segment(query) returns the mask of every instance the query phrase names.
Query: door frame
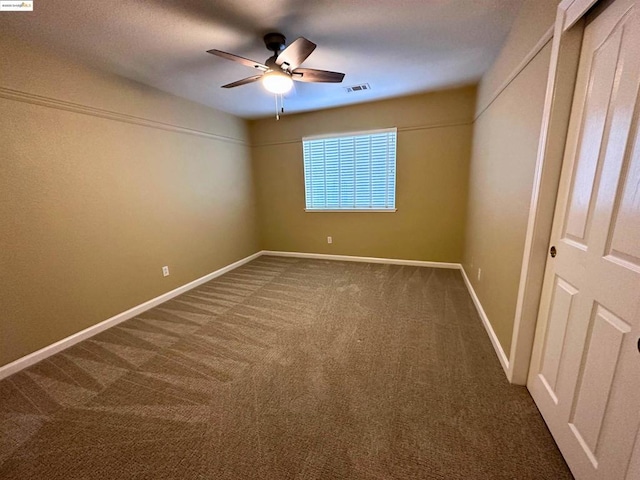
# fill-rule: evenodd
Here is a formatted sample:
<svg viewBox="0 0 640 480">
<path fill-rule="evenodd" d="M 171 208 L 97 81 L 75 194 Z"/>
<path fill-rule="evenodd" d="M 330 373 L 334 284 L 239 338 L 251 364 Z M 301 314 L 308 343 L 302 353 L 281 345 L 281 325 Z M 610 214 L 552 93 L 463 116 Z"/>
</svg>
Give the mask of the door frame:
<svg viewBox="0 0 640 480">
<path fill-rule="evenodd" d="M 562 0 L 558 7 L 554 27 L 551 57 L 543 113 L 526 234 L 507 375 L 509 381 L 515 384 L 526 385 L 531 360 L 541 294 L 562 165 L 584 30 L 584 16 L 599 0 Z"/>
</svg>

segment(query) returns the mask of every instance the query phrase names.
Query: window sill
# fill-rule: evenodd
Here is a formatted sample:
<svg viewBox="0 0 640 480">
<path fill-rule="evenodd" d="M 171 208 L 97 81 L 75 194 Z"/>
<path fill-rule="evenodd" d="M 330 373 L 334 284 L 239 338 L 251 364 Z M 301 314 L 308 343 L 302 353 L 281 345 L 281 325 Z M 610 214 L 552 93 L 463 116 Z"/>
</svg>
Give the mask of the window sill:
<svg viewBox="0 0 640 480">
<path fill-rule="evenodd" d="M 398 210 L 394 208 L 389 208 L 387 209 L 305 209 L 305 212 L 351 212 L 384 213 L 392 213 Z"/>
</svg>

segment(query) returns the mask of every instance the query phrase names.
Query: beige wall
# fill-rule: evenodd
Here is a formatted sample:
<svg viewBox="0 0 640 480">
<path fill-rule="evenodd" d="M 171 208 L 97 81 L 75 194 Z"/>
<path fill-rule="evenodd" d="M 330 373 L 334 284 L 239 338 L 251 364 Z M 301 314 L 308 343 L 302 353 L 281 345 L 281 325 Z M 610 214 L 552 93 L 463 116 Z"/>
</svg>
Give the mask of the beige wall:
<svg viewBox="0 0 640 480">
<path fill-rule="evenodd" d="M 463 234 L 467 195 L 468 168 L 472 131 L 471 123 L 475 104 L 475 87 L 464 88 L 310 113 L 285 116 L 278 122 L 271 118 L 250 122 L 262 247 L 268 250 L 322 253 L 451 262 L 461 262 L 463 247 Z M 395 213 L 305 212 L 301 137 L 309 135 L 367 130 L 388 127 L 398 127 L 397 158 L 397 192 Z M 333 244 L 327 245 L 326 236 L 333 236 Z"/>
<path fill-rule="evenodd" d="M 0 45 L 0 107 L 3 129 L 0 149 L 0 366 L 260 250 L 255 225 L 253 184 L 246 126 L 242 120 L 117 77 L 105 75 L 4 37 Z M 168 265 L 172 275 L 162 278 L 161 266 Z"/>
<path fill-rule="evenodd" d="M 526 1 L 499 56 L 480 84 L 478 99 L 478 114 L 474 126 L 474 139 L 470 172 L 469 201 L 463 266 L 469 277 L 505 353 L 509 356 L 528 216 L 540 131 L 551 48 L 549 41 L 502 92 L 499 88 L 536 45 L 547 30 L 553 25 L 558 0 Z M 478 269 L 483 272 L 478 280 Z"/>
<path fill-rule="evenodd" d="M 524 0 L 521 10 L 516 18 L 500 53 L 489 70 L 484 75 L 478 89 L 477 112 L 484 110 L 496 96 L 510 75 L 514 72 L 549 29 L 553 27 L 555 20 L 557 7 L 561 0 Z"/>
</svg>

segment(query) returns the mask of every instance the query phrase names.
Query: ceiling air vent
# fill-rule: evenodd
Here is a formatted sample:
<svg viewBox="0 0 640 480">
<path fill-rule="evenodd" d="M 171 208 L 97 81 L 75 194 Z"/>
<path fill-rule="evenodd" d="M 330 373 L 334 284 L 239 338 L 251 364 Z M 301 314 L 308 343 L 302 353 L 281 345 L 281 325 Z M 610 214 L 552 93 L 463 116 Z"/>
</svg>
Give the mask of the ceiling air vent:
<svg viewBox="0 0 640 480">
<path fill-rule="evenodd" d="M 372 89 L 368 83 L 362 83 L 364 84 L 352 85 L 354 86 L 345 87 L 346 92 L 349 93 L 363 91 Z"/>
</svg>

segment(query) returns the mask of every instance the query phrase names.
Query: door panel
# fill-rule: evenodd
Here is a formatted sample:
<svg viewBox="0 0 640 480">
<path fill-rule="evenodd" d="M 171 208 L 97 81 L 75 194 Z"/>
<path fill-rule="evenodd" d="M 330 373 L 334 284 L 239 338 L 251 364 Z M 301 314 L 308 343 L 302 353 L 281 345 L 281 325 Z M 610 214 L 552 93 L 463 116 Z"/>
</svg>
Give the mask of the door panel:
<svg viewBox="0 0 640 480">
<path fill-rule="evenodd" d="M 601 151 L 607 113 L 613 91 L 613 86 L 622 35 L 622 31 L 619 29 L 593 52 L 591 60 L 592 67 L 587 88 L 593 100 L 585 105 L 585 109 L 583 113 L 583 130 L 578 155 L 581 161 L 576 164 L 575 177 L 566 221 L 565 236 L 575 241 L 586 249 L 586 242 L 587 222 L 592 206 L 593 192 L 596 185 L 596 172 Z"/>
<path fill-rule="evenodd" d="M 584 355 L 583 369 L 580 373 L 571 416 L 569 422 L 573 427 L 574 433 L 585 447 L 590 457 L 596 458 L 596 449 L 605 415 L 624 336 L 631 332 L 631 326 L 600 305 L 596 305 L 590 328 L 591 332 Z"/>
<path fill-rule="evenodd" d="M 540 374 L 555 403 L 557 403 L 557 396 L 555 392 L 558 371 L 560 366 L 567 325 L 574 297 L 578 293 L 577 289 L 565 281 L 556 276 L 556 287 L 553 293 L 554 297 L 552 301 L 549 326 L 545 343 L 545 350 Z"/>
<path fill-rule="evenodd" d="M 530 391 L 575 476 L 579 479 L 640 479 L 640 439 L 640 354 L 637 343 L 640 332 L 640 102 L 640 0 L 616 0 L 598 8 L 588 20 L 585 30 L 551 241 L 559 253 L 547 263 L 528 385 Z"/>
<path fill-rule="evenodd" d="M 617 204 L 613 214 L 614 221 L 611 238 L 607 251 L 608 259 L 636 271 L 640 271 L 640 227 L 640 187 L 640 133 L 637 126 L 638 119 L 636 116 L 636 136 L 633 141 L 634 146 L 631 155 L 627 157 L 624 168 L 624 179 L 622 183 L 623 187 L 620 200 Z M 636 111 L 640 110 L 636 105 Z"/>
</svg>

